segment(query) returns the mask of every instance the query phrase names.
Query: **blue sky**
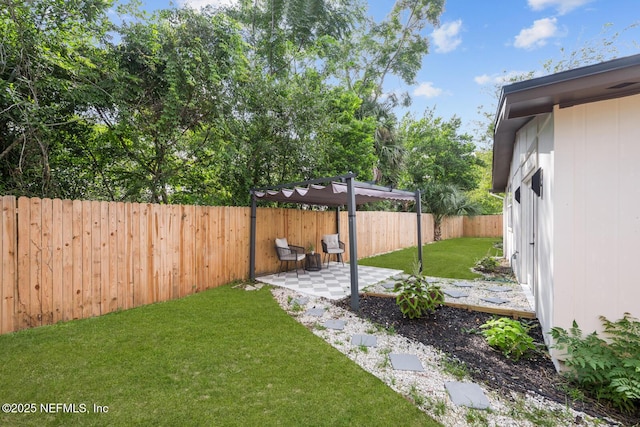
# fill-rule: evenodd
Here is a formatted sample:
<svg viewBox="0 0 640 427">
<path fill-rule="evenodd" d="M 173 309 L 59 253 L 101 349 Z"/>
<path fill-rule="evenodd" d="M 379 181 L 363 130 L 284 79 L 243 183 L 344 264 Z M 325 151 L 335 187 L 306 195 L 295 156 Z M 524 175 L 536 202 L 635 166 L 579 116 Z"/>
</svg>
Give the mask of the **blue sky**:
<svg viewBox="0 0 640 427">
<path fill-rule="evenodd" d="M 640 23 L 640 0 L 448 0 L 438 28 L 428 27 L 425 31 L 431 41 L 430 52 L 423 60 L 423 66 L 417 77 L 417 84 L 410 86 L 402 85 L 395 79 L 387 79 L 385 91 L 410 92 L 414 104 L 408 109 L 418 118 L 427 109 L 435 109 L 435 114 L 449 120 L 454 114 L 462 119 L 462 130 L 471 133 L 480 117 L 476 111 L 482 105 L 494 114 L 496 108 L 495 87 L 506 75 L 534 71 L 539 75 L 543 75 L 543 63 L 548 60 L 557 61 L 563 59 L 562 48 L 568 53 L 581 50 L 585 45 L 602 46 L 601 40 L 614 38 L 615 33 L 620 33 L 614 45 L 617 57 L 640 53 L 640 27 L 631 27 Z M 377 20 L 383 19 L 393 6 L 394 0 L 368 0 L 370 14 Z M 208 4 L 228 4 L 234 0 L 174 0 L 178 6 L 188 4 L 195 9 Z M 149 10 L 169 7 L 170 0 L 143 0 L 144 7 Z"/>
</svg>

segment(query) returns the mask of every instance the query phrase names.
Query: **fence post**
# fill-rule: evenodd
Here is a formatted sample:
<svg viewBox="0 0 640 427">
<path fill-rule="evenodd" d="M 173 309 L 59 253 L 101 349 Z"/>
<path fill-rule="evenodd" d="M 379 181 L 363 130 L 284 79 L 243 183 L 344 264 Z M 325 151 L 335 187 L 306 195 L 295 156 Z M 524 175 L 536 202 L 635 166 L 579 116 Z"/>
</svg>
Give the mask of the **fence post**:
<svg viewBox="0 0 640 427">
<path fill-rule="evenodd" d="M 256 198 L 254 193 L 252 189 L 251 194 L 251 207 L 250 230 L 250 264 L 249 268 L 250 270 L 249 274 L 251 282 L 255 280 L 255 257 L 256 235 L 256 217 L 257 213 Z"/>
</svg>

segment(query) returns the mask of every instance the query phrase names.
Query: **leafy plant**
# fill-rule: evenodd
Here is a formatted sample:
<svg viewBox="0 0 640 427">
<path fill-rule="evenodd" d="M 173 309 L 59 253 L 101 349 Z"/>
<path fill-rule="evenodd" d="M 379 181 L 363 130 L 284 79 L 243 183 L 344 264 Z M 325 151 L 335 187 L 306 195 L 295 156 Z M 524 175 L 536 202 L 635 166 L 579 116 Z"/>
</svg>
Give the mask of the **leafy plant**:
<svg viewBox="0 0 640 427">
<path fill-rule="evenodd" d="M 533 343 L 533 339 L 527 332 L 532 328 L 529 326 L 524 326 L 521 322 L 509 318 L 504 317 L 492 319 L 480 326 L 482 333 L 486 339 L 489 345 L 501 351 L 505 357 L 518 361 L 527 351 L 536 349 Z"/>
<path fill-rule="evenodd" d="M 499 265 L 498 261 L 493 257 L 489 255 L 487 255 L 476 262 L 476 269 L 483 271 L 490 272 L 492 272 L 496 270 Z"/>
<path fill-rule="evenodd" d="M 603 316 L 599 316 L 604 326 L 604 334 L 608 336 L 608 340 L 601 339 L 595 331 L 585 337 L 575 320 L 569 331 L 559 327 L 552 328 L 551 334 L 555 342 L 553 348 L 566 351 L 567 355 L 565 363 L 570 369 L 568 375 L 584 389 L 595 393 L 596 397 L 608 400 L 622 410 L 631 411 L 638 407 L 640 403 L 640 321 L 625 312 L 623 318 L 614 322 L 610 321 Z"/>
<path fill-rule="evenodd" d="M 431 312 L 444 303 L 444 294 L 439 286 L 429 283 L 427 279 L 419 271 L 419 263 L 414 260 L 414 273 L 406 279 L 396 282 L 393 292 L 399 292 L 396 298 L 396 303 L 405 317 L 412 319 L 419 318 L 425 314 Z"/>
</svg>

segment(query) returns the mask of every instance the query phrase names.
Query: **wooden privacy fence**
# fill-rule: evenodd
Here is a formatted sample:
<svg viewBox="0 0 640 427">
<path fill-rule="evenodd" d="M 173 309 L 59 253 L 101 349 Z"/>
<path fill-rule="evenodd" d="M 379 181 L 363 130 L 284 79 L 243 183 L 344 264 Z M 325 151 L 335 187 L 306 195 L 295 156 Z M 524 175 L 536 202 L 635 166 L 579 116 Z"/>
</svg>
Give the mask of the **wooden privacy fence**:
<svg viewBox="0 0 640 427">
<path fill-rule="evenodd" d="M 5 196 L 0 198 L 1 225 L 0 232 L 0 333 L 64 321 L 101 315 L 114 311 L 177 298 L 248 277 L 250 207 L 213 207 L 47 199 Z M 256 272 L 260 274 L 275 272 L 278 264 L 273 245 L 275 237 L 287 237 L 291 243 L 307 246 L 311 242 L 319 252 L 321 235 L 337 231 L 336 212 L 259 208 L 257 213 Z M 416 215 L 412 213 L 357 212 L 358 257 L 364 257 L 416 245 Z M 463 218 L 451 218 L 443 227 L 443 238 L 461 237 L 466 232 Z M 431 214 L 422 214 L 423 243 L 433 240 Z M 348 236 L 347 212 L 341 212 L 339 221 L 341 236 Z"/>
</svg>

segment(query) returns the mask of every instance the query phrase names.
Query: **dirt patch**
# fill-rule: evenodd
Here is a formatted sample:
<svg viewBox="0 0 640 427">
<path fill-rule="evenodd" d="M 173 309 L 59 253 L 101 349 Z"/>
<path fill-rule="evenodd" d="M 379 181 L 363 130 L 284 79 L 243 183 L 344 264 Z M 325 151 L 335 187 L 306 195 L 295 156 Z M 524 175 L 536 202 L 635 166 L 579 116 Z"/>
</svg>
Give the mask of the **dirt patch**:
<svg viewBox="0 0 640 427">
<path fill-rule="evenodd" d="M 612 419 L 626 426 L 640 425 L 640 410 L 629 415 L 588 396 L 575 400 L 568 392 L 573 389 L 564 378 L 557 373 L 546 350 L 540 326 L 536 321 L 530 321 L 533 326 L 530 332 L 540 350 L 517 361 L 507 359 L 498 351 L 488 346 L 483 336 L 478 333 L 480 326 L 492 317 L 493 315 L 444 306 L 424 318 L 410 320 L 403 317 L 393 298 L 374 296 L 361 296 L 358 315 L 386 328 L 392 328 L 399 334 L 411 339 L 436 348 L 465 364 L 473 380 L 499 392 L 504 397 L 511 398 L 511 391 L 526 393 L 532 391 L 546 398 L 596 417 Z M 351 310 L 349 297 L 335 303 L 342 308 Z"/>
</svg>

